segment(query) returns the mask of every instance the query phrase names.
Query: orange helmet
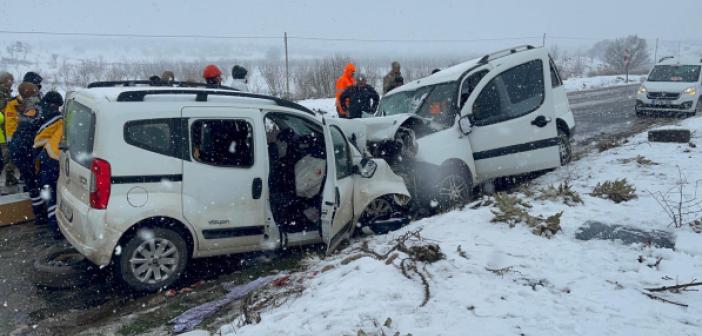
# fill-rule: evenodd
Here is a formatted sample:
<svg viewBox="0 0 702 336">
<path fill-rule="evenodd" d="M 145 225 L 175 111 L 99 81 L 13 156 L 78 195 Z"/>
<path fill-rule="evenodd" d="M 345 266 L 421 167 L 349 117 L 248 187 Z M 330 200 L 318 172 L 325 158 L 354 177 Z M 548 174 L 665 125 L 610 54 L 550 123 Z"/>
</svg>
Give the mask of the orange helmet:
<svg viewBox="0 0 702 336">
<path fill-rule="evenodd" d="M 211 64 L 206 66 L 203 72 L 203 78 L 205 78 L 205 79 L 218 77 L 222 75 L 222 74 L 221 70 L 215 65 Z"/>
</svg>

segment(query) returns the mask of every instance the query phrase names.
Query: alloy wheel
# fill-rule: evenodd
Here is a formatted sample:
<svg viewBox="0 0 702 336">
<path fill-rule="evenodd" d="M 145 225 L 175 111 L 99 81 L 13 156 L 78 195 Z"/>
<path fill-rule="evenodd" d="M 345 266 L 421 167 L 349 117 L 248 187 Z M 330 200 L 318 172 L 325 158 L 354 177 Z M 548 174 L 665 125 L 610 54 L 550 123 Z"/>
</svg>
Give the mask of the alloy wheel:
<svg viewBox="0 0 702 336">
<path fill-rule="evenodd" d="M 135 278 L 144 283 L 148 283 L 152 284 L 164 281 L 174 274 L 178 266 L 180 256 L 174 243 L 166 239 L 160 238 L 155 238 L 143 242 L 134 251 L 129 261 L 131 271 Z"/>
</svg>

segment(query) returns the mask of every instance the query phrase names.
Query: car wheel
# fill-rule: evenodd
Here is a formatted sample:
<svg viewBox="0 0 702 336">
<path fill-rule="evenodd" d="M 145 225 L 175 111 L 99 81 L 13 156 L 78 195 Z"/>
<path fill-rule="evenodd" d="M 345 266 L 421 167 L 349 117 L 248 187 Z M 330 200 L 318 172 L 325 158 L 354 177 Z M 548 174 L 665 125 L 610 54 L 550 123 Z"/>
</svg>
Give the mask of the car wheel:
<svg viewBox="0 0 702 336">
<path fill-rule="evenodd" d="M 393 229 L 391 228 L 386 228 L 375 225 L 378 220 L 386 220 L 391 218 L 396 211 L 394 203 L 389 197 L 379 197 L 369 203 L 360 217 L 358 223 L 356 233 L 367 233 L 374 234 L 385 233 Z"/>
<path fill-rule="evenodd" d="M 159 228 L 143 229 L 129 239 L 119 255 L 116 263 L 117 273 L 129 286 L 139 291 L 156 291 L 170 286 L 179 278 L 185 269 L 188 258 L 187 244 L 181 235 L 171 230 Z"/>
<path fill-rule="evenodd" d="M 572 159 L 572 149 L 570 139 L 564 131 L 560 130 L 558 132 L 559 146 L 559 150 L 560 162 L 561 166 L 568 164 Z"/>
<path fill-rule="evenodd" d="M 471 200 L 473 186 L 471 180 L 459 170 L 453 170 L 441 178 L 433 195 L 430 206 L 440 212 L 446 211 L 465 204 Z"/>
<path fill-rule="evenodd" d="M 31 277 L 32 283 L 38 286 L 56 289 L 65 289 L 83 286 L 97 275 L 97 268 L 91 263 L 81 254 L 71 246 L 65 243 L 61 243 L 50 246 L 40 253 L 33 263 L 33 272 Z"/>
</svg>

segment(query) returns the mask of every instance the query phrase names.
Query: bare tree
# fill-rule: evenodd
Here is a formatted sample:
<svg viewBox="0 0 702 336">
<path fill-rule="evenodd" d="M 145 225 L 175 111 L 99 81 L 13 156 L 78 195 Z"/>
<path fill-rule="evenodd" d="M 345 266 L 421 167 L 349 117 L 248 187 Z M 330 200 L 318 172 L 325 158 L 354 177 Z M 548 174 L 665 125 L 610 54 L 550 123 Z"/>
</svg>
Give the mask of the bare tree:
<svg viewBox="0 0 702 336">
<path fill-rule="evenodd" d="M 631 70 L 637 70 L 647 65 L 651 62 L 650 56 L 647 47 L 647 41 L 635 35 L 631 35 L 624 38 L 617 39 L 610 42 L 605 50 L 603 61 L 611 68 L 621 73 L 625 72 L 627 68 L 625 60 L 625 56 L 628 51 L 629 54 L 629 63 L 628 68 Z"/>
</svg>

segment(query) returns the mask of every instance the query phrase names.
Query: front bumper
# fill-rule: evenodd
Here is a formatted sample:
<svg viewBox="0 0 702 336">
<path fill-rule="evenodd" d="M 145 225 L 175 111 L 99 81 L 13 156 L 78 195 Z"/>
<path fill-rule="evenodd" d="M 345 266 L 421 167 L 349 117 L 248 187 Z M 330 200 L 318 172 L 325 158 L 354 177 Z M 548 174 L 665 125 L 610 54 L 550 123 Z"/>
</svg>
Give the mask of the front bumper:
<svg viewBox="0 0 702 336">
<path fill-rule="evenodd" d="M 681 99 L 665 101 L 662 102 L 645 99 L 636 99 L 635 112 L 641 113 L 666 115 L 688 113 L 694 113 L 697 107 L 695 99 L 687 99 L 681 98 Z"/>
</svg>

